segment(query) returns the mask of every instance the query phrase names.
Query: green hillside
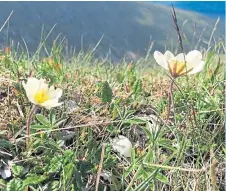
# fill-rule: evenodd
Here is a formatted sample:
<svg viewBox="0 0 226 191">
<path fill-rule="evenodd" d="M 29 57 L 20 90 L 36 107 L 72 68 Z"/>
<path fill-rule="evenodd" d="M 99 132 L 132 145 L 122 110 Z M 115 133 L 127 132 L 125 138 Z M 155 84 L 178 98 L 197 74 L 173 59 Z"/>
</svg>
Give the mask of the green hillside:
<svg viewBox="0 0 226 191">
<path fill-rule="evenodd" d="M 13 39 L 15 45 L 18 41 L 24 46 L 22 38 L 23 37 L 30 51 L 35 51 L 40 40 L 42 28 L 44 24 L 46 33 L 52 28 L 54 24 L 57 24 L 49 38 L 49 43 L 53 41 L 59 33 L 66 36 L 68 42 L 68 46 L 74 46 L 78 52 L 82 47 L 86 50 L 91 45 L 95 45 L 100 39 L 102 35 L 104 35 L 96 55 L 105 56 L 111 49 L 111 54 L 113 58 L 121 58 L 127 52 L 131 52 L 137 55 L 145 55 L 152 41 L 155 41 L 154 44 L 155 49 L 163 50 L 166 46 L 170 49 L 175 48 L 177 37 L 175 32 L 169 7 L 162 5 L 154 4 L 150 2 L 0 2 L 0 24 L 1 26 L 12 10 L 14 11 L 9 23 L 9 30 L 6 26 L 0 34 L 0 42 L 4 45 L 7 38 Z M 178 19 L 180 26 L 187 19 L 184 29 L 187 38 L 190 43 L 186 48 L 190 49 L 192 45 L 193 49 L 197 41 L 204 28 L 206 28 L 201 40 L 208 41 L 214 25 L 215 20 L 193 12 L 177 10 Z M 214 35 L 216 39 L 220 37 L 224 38 L 224 21 L 220 22 Z M 206 44 L 201 41 L 199 45 L 205 48 Z M 195 37 L 193 40 L 194 27 L 196 31 Z"/>
</svg>

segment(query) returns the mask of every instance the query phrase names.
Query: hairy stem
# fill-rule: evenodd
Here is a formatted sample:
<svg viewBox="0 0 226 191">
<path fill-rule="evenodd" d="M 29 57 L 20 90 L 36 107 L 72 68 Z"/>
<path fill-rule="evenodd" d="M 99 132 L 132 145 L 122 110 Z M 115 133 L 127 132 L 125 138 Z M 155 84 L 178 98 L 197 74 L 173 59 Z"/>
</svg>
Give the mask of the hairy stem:
<svg viewBox="0 0 226 191">
<path fill-rule="evenodd" d="M 34 113 L 37 108 L 37 106 L 35 105 L 33 105 L 29 113 L 26 125 L 27 130 L 26 133 L 26 138 L 27 136 L 26 141 L 27 145 L 29 145 L 30 139 L 30 128 L 32 117 Z"/>
<path fill-rule="evenodd" d="M 173 93 L 173 86 L 174 82 L 172 79 L 171 81 L 168 95 L 169 101 L 168 107 L 167 122 L 169 120 L 171 109 L 171 105 L 172 105 L 174 116 L 175 125 L 176 125 L 176 121 L 175 110 L 174 104 Z"/>
</svg>

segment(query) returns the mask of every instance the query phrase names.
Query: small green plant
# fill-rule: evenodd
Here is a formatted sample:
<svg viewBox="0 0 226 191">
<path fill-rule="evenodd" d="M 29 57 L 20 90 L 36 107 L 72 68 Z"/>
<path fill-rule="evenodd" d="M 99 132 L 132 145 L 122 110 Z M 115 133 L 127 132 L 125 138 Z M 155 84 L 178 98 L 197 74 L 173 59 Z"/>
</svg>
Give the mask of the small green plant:
<svg viewBox="0 0 226 191">
<path fill-rule="evenodd" d="M 101 97 L 103 103 L 111 103 L 113 95 L 112 91 L 107 81 L 105 81 L 102 86 L 102 90 Z"/>
</svg>

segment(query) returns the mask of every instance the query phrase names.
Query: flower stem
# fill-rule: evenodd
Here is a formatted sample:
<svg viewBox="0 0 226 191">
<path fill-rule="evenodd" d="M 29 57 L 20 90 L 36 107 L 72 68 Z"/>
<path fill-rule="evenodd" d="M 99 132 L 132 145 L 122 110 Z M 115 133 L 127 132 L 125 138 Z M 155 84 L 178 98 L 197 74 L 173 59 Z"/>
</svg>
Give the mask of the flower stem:
<svg viewBox="0 0 226 191">
<path fill-rule="evenodd" d="M 30 130 L 31 120 L 34 113 L 37 108 L 36 105 L 33 105 L 29 113 L 26 125 L 27 130 L 26 128 L 27 131 L 26 134 L 27 139 L 26 137 L 26 139 L 27 147 L 29 145 L 30 139 Z"/>
<path fill-rule="evenodd" d="M 168 109 L 167 122 L 169 119 L 171 110 L 171 106 L 172 104 L 174 114 L 174 118 L 175 124 L 176 126 L 176 122 L 175 109 L 174 105 L 173 92 L 173 86 L 174 82 L 175 81 L 171 80 L 169 91 L 168 97 L 169 99 Z"/>
</svg>

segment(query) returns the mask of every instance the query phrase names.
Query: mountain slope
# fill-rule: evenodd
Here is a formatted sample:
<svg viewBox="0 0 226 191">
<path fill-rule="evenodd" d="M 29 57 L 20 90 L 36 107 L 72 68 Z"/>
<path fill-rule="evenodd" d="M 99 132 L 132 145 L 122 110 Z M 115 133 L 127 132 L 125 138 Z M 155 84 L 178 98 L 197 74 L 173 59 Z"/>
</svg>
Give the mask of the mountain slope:
<svg viewBox="0 0 226 191">
<path fill-rule="evenodd" d="M 150 43 L 150 38 L 155 41 L 154 49 L 164 50 L 164 45 L 169 47 L 173 40 L 173 44 L 176 45 L 177 38 L 169 8 L 164 5 L 154 4 L 150 2 L 0 2 L 0 25 L 4 22 L 12 10 L 14 11 L 9 24 L 9 30 L 5 27 L 0 34 L 0 42 L 4 43 L 7 36 L 7 29 L 9 38 L 22 43 L 21 37 L 24 38 L 30 51 L 35 51 L 40 40 L 42 25 L 44 24 L 46 31 L 50 30 L 54 24 L 57 24 L 49 39 L 50 43 L 60 32 L 67 37 L 69 46 L 76 46 L 78 51 L 82 48 L 87 49 L 92 44 L 96 44 L 103 34 L 104 36 L 98 49 L 99 56 L 105 56 L 110 48 L 113 58 L 121 58 L 126 52 L 130 51 L 136 54 L 145 55 Z M 207 40 L 211 33 L 215 20 L 202 15 L 187 11 L 177 10 L 178 21 L 180 26 L 185 19 L 189 19 L 184 28 L 187 37 L 191 42 L 194 31 L 194 22 L 196 22 L 196 35 L 198 39 L 204 27 L 206 30 L 202 39 Z M 218 30 L 216 32 L 216 37 L 224 36 L 224 24 L 220 23 Z"/>
</svg>

